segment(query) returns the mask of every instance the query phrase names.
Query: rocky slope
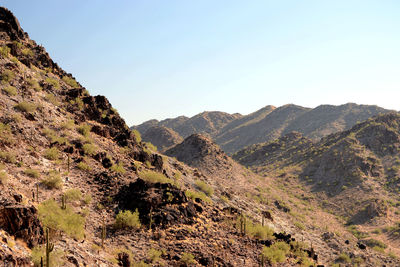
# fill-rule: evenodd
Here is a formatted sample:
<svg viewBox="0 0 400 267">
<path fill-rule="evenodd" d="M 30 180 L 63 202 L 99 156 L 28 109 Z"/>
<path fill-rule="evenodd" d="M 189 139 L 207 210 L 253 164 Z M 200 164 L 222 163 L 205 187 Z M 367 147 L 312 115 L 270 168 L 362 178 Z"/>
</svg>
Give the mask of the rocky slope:
<svg viewBox="0 0 400 267">
<path fill-rule="evenodd" d="M 296 131 L 302 133 L 304 136 L 316 141 L 323 137 L 333 133 L 349 129 L 358 122 L 363 121 L 377 114 L 390 112 L 377 106 L 361 105 L 351 103 L 339 106 L 327 105 L 322 105 L 313 109 L 292 105 L 287 105 L 276 108 L 272 106 L 267 106 L 255 112 L 245 116 L 240 116 L 227 123 L 222 127 L 216 127 L 210 130 L 207 127 L 203 128 L 200 123 L 197 127 L 192 127 L 190 131 L 187 131 L 181 136 L 186 137 L 190 133 L 206 133 L 216 141 L 226 153 L 231 154 L 247 146 L 272 140 L 291 132 Z M 179 128 L 181 124 L 170 124 L 163 122 L 158 123 L 155 119 L 134 127 L 142 133 L 150 125 L 162 125 L 168 127 L 180 133 Z M 189 120 L 187 117 L 179 117 L 176 119 L 169 119 L 168 121 L 180 121 L 185 122 Z M 201 117 L 203 113 L 194 117 Z"/>
</svg>

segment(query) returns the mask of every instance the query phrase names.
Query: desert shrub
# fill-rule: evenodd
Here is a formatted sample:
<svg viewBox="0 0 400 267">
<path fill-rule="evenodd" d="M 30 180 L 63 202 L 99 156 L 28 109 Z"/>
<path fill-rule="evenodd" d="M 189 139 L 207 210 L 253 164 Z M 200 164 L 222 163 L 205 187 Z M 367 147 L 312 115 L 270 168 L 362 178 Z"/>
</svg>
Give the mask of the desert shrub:
<svg viewBox="0 0 400 267">
<path fill-rule="evenodd" d="M 61 104 L 57 99 L 55 95 L 51 93 L 49 93 L 45 95 L 45 99 L 49 102 L 56 106 L 59 106 Z"/>
<path fill-rule="evenodd" d="M 80 190 L 75 188 L 72 188 L 65 191 L 64 195 L 67 201 L 78 201 L 82 199 L 82 194 Z"/>
<path fill-rule="evenodd" d="M 344 252 L 342 253 L 338 256 L 337 261 L 348 263 L 352 262 L 351 261 L 350 256 L 345 253 Z"/>
<path fill-rule="evenodd" d="M 10 126 L 6 124 L 4 124 L 0 122 L 0 140 L 5 144 L 12 144 L 14 143 L 14 139 L 12 134 Z"/>
<path fill-rule="evenodd" d="M 144 261 L 142 261 L 134 263 L 133 267 L 150 267 L 150 264 L 145 263 Z"/>
<path fill-rule="evenodd" d="M 173 181 L 161 173 L 148 170 L 150 171 L 144 171 L 139 174 L 139 177 L 148 182 L 153 183 L 172 183 Z"/>
<path fill-rule="evenodd" d="M 151 263 L 158 263 L 160 260 L 161 254 L 162 256 L 162 251 L 160 251 L 152 248 L 147 252 L 147 256 Z"/>
<path fill-rule="evenodd" d="M 16 163 L 16 158 L 14 153 L 12 152 L 10 152 L 0 151 L 0 159 L 7 163 L 12 163 L 12 164 Z"/>
<path fill-rule="evenodd" d="M 75 124 L 74 120 L 68 120 L 60 124 L 60 127 L 63 129 L 67 129 L 71 130 L 75 128 Z"/>
<path fill-rule="evenodd" d="M 43 131 L 44 134 L 50 139 L 51 143 L 57 143 L 61 145 L 66 144 L 68 144 L 68 140 L 64 137 L 61 137 L 57 135 L 55 131 L 47 128 L 46 127 Z"/>
<path fill-rule="evenodd" d="M 31 78 L 27 79 L 27 81 L 28 85 L 36 91 L 37 91 L 37 92 L 42 90 L 41 86 L 39 85 L 38 81 L 35 80 Z"/>
<path fill-rule="evenodd" d="M 3 171 L 0 171 L 0 183 L 1 185 L 5 185 L 7 183 L 8 177 L 7 173 Z"/>
<path fill-rule="evenodd" d="M 22 112 L 32 112 L 36 110 L 37 106 L 33 103 L 29 103 L 29 102 L 24 101 L 14 106 L 17 110 L 18 110 Z"/>
<path fill-rule="evenodd" d="M 24 56 L 33 57 L 34 55 L 34 53 L 31 49 L 27 48 L 23 48 L 25 49 L 21 49 L 23 50 L 21 51 Z"/>
<path fill-rule="evenodd" d="M 97 147 L 95 145 L 88 143 L 83 145 L 83 152 L 87 155 L 94 155 L 97 151 Z"/>
<path fill-rule="evenodd" d="M 142 141 L 141 135 L 140 135 L 139 131 L 138 131 L 134 129 L 133 131 L 132 129 L 133 136 L 134 134 L 135 139 L 138 143 Z"/>
<path fill-rule="evenodd" d="M 49 160 L 55 160 L 59 158 L 59 149 L 58 151 L 57 147 L 53 147 L 48 149 L 44 151 L 44 157 Z"/>
<path fill-rule="evenodd" d="M 77 164 L 77 168 L 84 171 L 89 171 L 91 170 L 90 166 L 83 161 L 82 161 Z"/>
<path fill-rule="evenodd" d="M 15 96 L 17 93 L 17 89 L 13 86 L 6 86 L 6 87 L 2 89 L 5 92 L 10 96 Z"/>
<path fill-rule="evenodd" d="M 45 79 L 45 82 L 51 85 L 56 89 L 60 89 L 60 86 L 59 81 L 53 78 L 52 78 L 49 77 Z"/>
<path fill-rule="evenodd" d="M 286 257 L 290 250 L 290 248 L 288 244 L 284 242 L 277 242 L 275 243 L 269 247 L 264 247 L 262 251 L 262 253 L 267 261 L 272 264 L 283 262 L 286 260 Z"/>
<path fill-rule="evenodd" d="M 92 201 L 92 196 L 89 194 L 85 194 L 85 197 L 83 199 L 83 203 L 87 205 L 91 203 Z"/>
<path fill-rule="evenodd" d="M 3 71 L 0 75 L 0 79 L 2 84 L 8 83 L 12 81 L 15 77 L 15 73 L 10 70 L 7 69 Z"/>
<path fill-rule="evenodd" d="M 297 221 L 297 222 L 294 223 L 294 224 L 298 229 L 303 230 L 305 229 L 305 227 L 302 223 Z"/>
<path fill-rule="evenodd" d="M 151 143 L 149 142 L 144 142 L 145 147 L 149 150 L 152 151 L 157 151 L 157 147 Z"/>
<path fill-rule="evenodd" d="M 128 211 L 130 210 L 124 210 L 126 211 L 121 211 L 117 214 L 115 224 L 116 229 L 129 228 L 137 229 L 141 227 L 141 224 L 139 218 L 139 213 L 137 209 L 135 212 Z"/>
<path fill-rule="evenodd" d="M 40 265 L 41 259 L 42 257 L 44 262 L 46 255 L 46 247 L 47 246 L 43 245 L 41 246 L 37 246 L 32 249 L 31 254 L 31 259 L 35 267 L 39 267 Z M 64 263 L 64 253 L 62 250 L 56 249 L 50 253 L 50 266 L 62 266 Z"/>
<path fill-rule="evenodd" d="M 186 197 L 191 198 L 189 199 L 195 200 L 196 198 L 208 203 L 212 203 L 211 202 L 210 198 L 207 197 L 205 193 L 197 191 L 187 190 L 185 192 Z"/>
<path fill-rule="evenodd" d="M 368 233 L 362 232 L 357 229 L 357 227 L 358 226 L 352 225 L 348 227 L 348 229 L 356 238 L 360 239 L 364 238 L 368 236 Z"/>
<path fill-rule="evenodd" d="M 91 126 L 87 124 L 83 124 L 79 126 L 78 125 L 77 131 L 81 134 L 86 137 L 88 137 L 89 134 L 91 130 Z"/>
<path fill-rule="evenodd" d="M 117 163 L 119 164 L 113 164 L 111 168 L 112 171 L 119 173 L 124 174 L 126 171 L 123 166 L 122 162 Z"/>
<path fill-rule="evenodd" d="M 379 247 L 384 249 L 387 248 L 387 245 L 381 241 L 374 239 L 370 238 L 372 239 L 369 239 L 364 241 L 365 245 L 372 248 L 375 247 Z"/>
<path fill-rule="evenodd" d="M 194 256 L 190 253 L 184 252 L 181 257 L 180 260 L 180 262 L 187 265 L 194 264 L 197 262 L 194 260 Z"/>
<path fill-rule="evenodd" d="M 39 218 L 43 225 L 51 229 L 63 231 L 68 235 L 74 238 L 81 239 L 84 235 L 84 225 L 85 221 L 83 217 L 79 214 L 75 213 L 71 207 L 67 205 L 66 209 L 62 209 L 56 201 L 50 199 L 43 202 L 38 206 L 38 210 Z"/>
<path fill-rule="evenodd" d="M 10 49 L 8 46 L 1 46 L 0 49 L 0 54 L 2 58 L 6 58 L 8 57 L 11 50 Z"/>
<path fill-rule="evenodd" d="M 257 239 L 264 240 L 269 239 L 273 239 L 273 234 L 274 232 L 270 227 L 266 226 L 262 226 L 261 224 L 257 224 L 247 223 L 246 227 L 249 235 L 252 236 Z"/>
<path fill-rule="evenodd" d="M 66 84 L 72 87 L 79 87 L 78 83 L 72 78 L 67 76 L 64 76 L 62 79 Z"/>
<path fill-rule="evenodd" d="M 39 178 L 40 175 L 38 170 L 32 169 L 27 169 L 23 172 L 28 176 L 34 178 Z"/>
<path fill-rule="evenodd" d="M 60 174 L 56 171 L 50 171 L 48 175 L 43 179 L 42 179 L 41 183 L 45 185 L 47 188 L 52 189 L 61 189 L 63 185 L 63 181 L 61 178 Z"/>
<path fill-rule="evenodd" d="M 209 196 L 212 196 L 214 192 L 213 188 L 209 185 L 203 181 L 200 180 L 196 180 L 195 183 L 198 188 Z"/>
</svg>

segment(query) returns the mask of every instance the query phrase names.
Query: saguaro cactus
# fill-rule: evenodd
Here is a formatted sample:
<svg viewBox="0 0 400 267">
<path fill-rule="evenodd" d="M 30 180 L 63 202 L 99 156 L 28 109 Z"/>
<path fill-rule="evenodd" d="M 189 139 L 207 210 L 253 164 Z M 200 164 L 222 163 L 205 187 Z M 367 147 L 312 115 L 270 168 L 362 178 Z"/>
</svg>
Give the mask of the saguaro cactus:
<svg viewBox="0 0 400 267">
<path fill-rule="evenodd" d="M 64 194 L 62 196 L 62 203 L 61 208 L 65 210 L 66 208 L 66 198 Z"/>
<path fill-rule="evenodd" d="M 50 229 L 46 228 L 46 267 L 50 267 L 50 254 L 53 250 L 54 248 L 54 244 L 52 243 L 50 243 L 49 238 L 49 230 Z"/>
<path fill-rule="evenodd" d="M 103 217 L 103 222 L 101 231 L 102 247 L 103 249 L 104 247 L 104 243 L 106 236 L 106 228 L 104 219 Z"/>
</svg>

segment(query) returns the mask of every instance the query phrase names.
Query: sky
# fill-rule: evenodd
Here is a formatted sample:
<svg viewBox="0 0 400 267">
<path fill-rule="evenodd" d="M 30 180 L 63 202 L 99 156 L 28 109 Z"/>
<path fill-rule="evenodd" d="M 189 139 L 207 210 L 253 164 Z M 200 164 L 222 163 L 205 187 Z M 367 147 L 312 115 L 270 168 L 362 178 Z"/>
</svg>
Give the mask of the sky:
<svg viewBox="0 0 400 267">
<path fill-rule="evenodd" d="M 130 126 L 152 119 L 160 120 L 181 115 L 191 116 L 204 111 L 219 111 L 248 114 L 268 105 L 279 106 L 290 103 L 310 107 L 326 104 L 340 105 L 349 102 L 378 105 L 385 108 L 399 110 L 400 86 L 400 1 L 339 0 L 331 1 L 309 0 L 284 0 L 280 1 L 260 0 L 243 1 L 229 0 L 140 0 L 73 0 L 65 1 L 43 0 L 0 0 L 0 5 L 8 8 L 17 16 L 23 29 L 39 44 L 43 45 L 55 62 L 72 75 L 93 95 L 105 95 Z"/>
</svg>

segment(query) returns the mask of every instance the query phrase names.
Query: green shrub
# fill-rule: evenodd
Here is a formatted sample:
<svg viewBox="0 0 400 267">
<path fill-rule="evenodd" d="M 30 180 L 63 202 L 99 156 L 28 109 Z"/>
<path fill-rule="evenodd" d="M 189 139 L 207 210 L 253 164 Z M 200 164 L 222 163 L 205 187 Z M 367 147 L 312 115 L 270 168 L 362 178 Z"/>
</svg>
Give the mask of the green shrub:
<svg viewBox="0 0 400 267">
<path fill-rule="evenodd" d="M 87 205 L 91 203 L 92 201 L 92 196 L 89 194 L 85 194 L 85 196 L 83 200 L 83 203 Z"/>
<path fill-rule="evenodd" d="M 0 171 L 0 183 L 1 185 L 5 185 L 6 184 L 8 180 L 8 176 L 6 172 L 2 171 Z"/>
<path fill-rule="evenodd" d="M 49 93 L 45 95 L 45 99 L 49 102 L 56 106 L 62 105 L 61 104 L 57 99 L 55 95 L 51 93 Z"/>
<path fill-rule="evenodd" d="M 10 125 L 4 124 L 0 122 L 0 140 L 5 144 L 12 144 L 14 143 L 14 139 L 12 133 Z"/>
<path fill-rule="evenodd" d="M 9 96 L 15 96 L 17 93 L 17 89 L 15 87 L 11 86 L 7 86 L 1 90 L 5 91 Z"/>
<path fill-rule="evenodd" d="M 33 103 L 29 103 L 29 102 L 24 101 L 14 106 L 17 110 L 18 110 L 22 112 L 32 112 L 36 110 L 37 106 Z"/>
<path fill-rule="evenodd" d="M 294 224 L 298 229 L 303 230 L 305 229 L 305 226 L 300 222 L 295 222 Z"/>
<path fill-rule="evenodd" d="M 150 150 L 151 151 L 155 151 L 153 152 L 157 151 L 157 147 L 151 143 L 149 142 L 145 142 L 144 144 L 146 148 Z"/>
<path fill-rule="evenodd" d="M 263 226 L 260 224 L 254 224 L 247 222 L 247 223 L 246 227 L 249 235 L 252 236 L 257 239 L 264 240 L 269 239 L 269 240 L 273 239 L 273 235 L 274 231 L 269 227 L 267 226 Z"/>
<path fill-rule="evenodd" d="M 78 201 L 82 199 L 82 194 L 80 190 L 78 189 L 72 188 L 65 191 L 64 195 L 67 201 Z"/>
<path fill-rule="evenodd" d="M 344 252 L 342 253 L 338 256 L 337 261 L 348 263 L 352 262 L 351 261 L 350 257 L 345 253 Z"/>
<path fill-rule="evenodd" d="M 381 241 L 374 239 L 370 238 L 372 239 L 369 239 L 364 241 L 366 246 L 373 248 L 374 247 L 379 247 L 384 249 L 387 248 L 387 245 Z"/>
<path fill-rule="evenodd" d="M 14 153 L 12 152 L 10 152 L 0 151 L 0 160 L 1 158 L 4 162 L 8 163 L 12 163 L 12 164 L 16 163 L 16 158 Z"/>
<path fill-rule="evenodd" d="M 190 253 L 184 252 L 181 257 L 180 260 L 180 262 L 187 265 L 194 264 L 197 262 L 194 260 L 194 256 Z"/>
<path fill-rule="evenodd" d="M 60 89 L 60 86 L 59 81 L 53 78 L 52 78 L 49 77 L 45 79 L 45 82 L 51 85 L 56 89 Z"/>
<path fill-rule="evenodd" d="M 126 171 L 123 166 L 122 162 L 117 163 L 119 164 L 113 164 L 111 168 L 112 171 L 123 174 L 127 172 Z"/>
<path fill-rule="evenodd" d="M 97 151 L 97 147 L 95 145 L 87 143 L 83 145 L 83 150 L 84 154 L 89 155 L 94 155 Z"/>
<path fill-rule="evenodd" d="M 8 46 L 1 46 L 0 49 L 0 54 L 2 58 L 6 58 L 8 57 L 11 50 Z"/>
<path fill-rule="evenodd" d="M 39 85 L 38 81 L 35 80 L 31 78 L 27 79 L 27 82 L 29 86 L 33 89 L 38 92 L 42 90 L 41 86 Z"/>
<path fill-rule="evenodd" d="M 23 50 L 21 51 L 24 56 L 33 57 L 34 55 L 34 53 L 31 49 L 27 48 L 23 48 L 25 49 L 21 49 Z"/>
<path fill-rule="evenodd" d="M 214 192 L 213 188 L 209 185 L 203 181 L 200 180 L 196 180 L 195 183 L 198 188 L 209 196 L 212 196 Z"/>
<path fill-rule="evenodd" d="M 116 229 L 129 228 L 137 229 L 141 227 L 141 224 L 139 218 L 139 213 L 136 209 L 135 213 L 128 210 L 124 210 L 126 211 L 121 211 L 117 214 L 115 224 Z"/>
<path fill-rule="evenodd" d="M 57 135 L 55 131 L 47 128 L 46 127 L 43 131 L 44 134 L 50 139 L 51 143 L 57 143 L 61 145 L 68 144 L 68 140 L 64 137 L 61 137 Z"/>
<path fill-rule="evenodd" d="M 153 171 L 147 170 L 149 171 L 144 171 L 139 174 L 139 177 L 148 182 L 153 183 L 172 183 L 173 181 L 161 173 Z"/>
<path fill-rule="evenodd" d="M 77 164 L 77 168 L 84 171 L 89 171 L 91 170 L 90 166 L 83 161 L 82 161 Z"/>
<path fill-rule="evenodd" d="M 205 193 L 197 191 L 187 190 L 185 192 L 186 197 L 191 198 L 189 199 L 195 200 L 196 198 L 200 199 L 205 202 L 210 203 L 211 203 L 211 200 L 207 197 Z"/>
<path fill-rule="evenodd" d="M 161 254 L 162 256 L 162 251 L 160 251 L 152 248 L 148 251 L 147 256 L 151 263 L 158 263 L 160 260 Z"/>
<path fill-rule="evenodd" d="M 74 120 L 68 120 L 66 121 L 61 123 L 60 126 L 61 128 L 65 130 L 66 129 L 67 129 L 71 130 L 75 128 L 75 124 Z"/>
<path fill-rule="evenodd" d="M 67 76 L 64 76 L 62 79 L 66 84 L 72 87 L 79 87 L 78 83 L 72 78 Z"/>
<path fill-rule="evenodd" d="M 38 210 L 39 218 L 43 225 L 51 229 L 59 230 L 64 232 L 71 237 L 75 238 L 80 239 L 84 237 L 84 227 L 85 219 L 80 214 L 75 213 L 71 207 L 67 205 L 66 209 L 62 209 L 59 204 L 52 199 L 50 199 L 43 202 L 38 206 Z"/>
<path fill-rule="evenodd" d="M 2 84 L 8 83 L 12 81 L 15 77 L 15 75 L 13 71 L 7 69 L 3 71 L 0 75 L 0 79 Z"/>
<path fill-rule="evenodd" d="M 87 124 L 83 124 L 79 126 L 78 125 L 77 131 L 81 134 L 86 137 L 88 137 L 89 134 L 91 130 L 91 126 Z"/>
<path fill-rule="evenodd" d="M 267 261 L 271 264 L 273 264 L 283 262 L 286 260 L 286 257 L 290 250 L 290 248 L 288 244 L 284 242 L 277 242 L 275 243 L 269 247 L 264 247 L 262 253 Z"/>
<path fill-rule="evenodd" d="M 57 147 L 53 147 L 51 148 L 50 148 L 46 150 L 45 149 L 44 157 L 49 160 L 57 160 L 59 157 L 59 149 L 58 151 Z"/>
<path fill-rule="evenodd" d="M 46 245 L 41 245 L 43 246 L 38 246 L 33 248 L 31 252 L 31 259 L 34 264 L 35 267 L 39 267 L 40 265 L 41 259 L 42 257 L 45 265 L 46 249 Z M 64 253 L 62 250 L 56 249 L 50 253 L 50 266 L 62 266 L 64 263 Z"/>
<path fill-rule="evenodd" d="M 139 131 L 138 131 L 134 129 L 133 131 L 132 129 L 133 136 L 134 134 L 135 139 L 138 143 L 142 141 L 141 135 L 140 135 Z"/>
<path fill-rule="evenodd" d="M 43 184 L 50 189 L 61 189 L 63 185 L 63 181 L 61 178 L 60 174 L 56 171 L 50 171 L 47 177 L 41 180 L 42 184 Z"/>
<path fill-rule="evenodd" d="M 27 169 L 23 172 L 28 176 L 34 178 L 39 178 L 40 175 L 38 170 L 32 169 Z"/>
</svg>

